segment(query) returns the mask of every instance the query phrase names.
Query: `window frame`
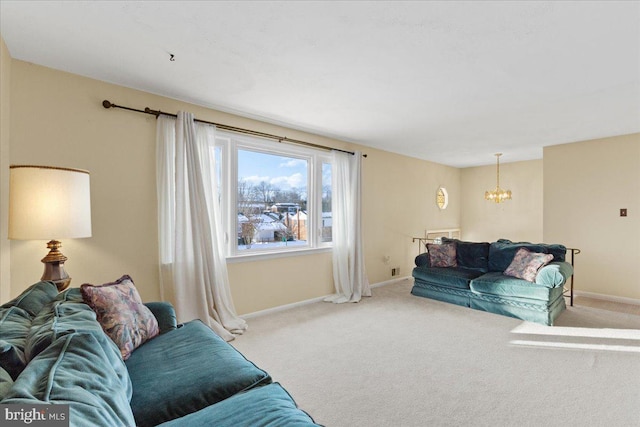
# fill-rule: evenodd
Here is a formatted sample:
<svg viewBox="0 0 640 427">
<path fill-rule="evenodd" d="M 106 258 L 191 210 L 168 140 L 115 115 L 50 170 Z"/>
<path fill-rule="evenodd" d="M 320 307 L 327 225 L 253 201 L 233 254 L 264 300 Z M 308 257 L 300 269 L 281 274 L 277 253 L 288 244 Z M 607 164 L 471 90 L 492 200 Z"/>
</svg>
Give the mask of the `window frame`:
<svg viewBox="0 0 640 427">
<path fill-rule="evenodd" d="M 221 181 L 219 185 L 222 216 L 225 239 L 226 258 L 228 262 L 236 262 L 257 259 L 264 259 L 295 256 L 330 251 L 333 246 L 332 241 L 322 242 L 322 181 L 323 163 L 332 164 L 331 152 L 278 142 L 259 137 L 223 131 L 216 131 L 215 148 L 220 147 L 221 171 L 219 175 Z M 306 245 L 271 248 L 255 248 L 239 250 L 237 246 L 237 194 L 238 172 L 238 150 L 246 150 L 271 155 L 307 160 L 307 228 L 308 240 Z"/>
</svg>

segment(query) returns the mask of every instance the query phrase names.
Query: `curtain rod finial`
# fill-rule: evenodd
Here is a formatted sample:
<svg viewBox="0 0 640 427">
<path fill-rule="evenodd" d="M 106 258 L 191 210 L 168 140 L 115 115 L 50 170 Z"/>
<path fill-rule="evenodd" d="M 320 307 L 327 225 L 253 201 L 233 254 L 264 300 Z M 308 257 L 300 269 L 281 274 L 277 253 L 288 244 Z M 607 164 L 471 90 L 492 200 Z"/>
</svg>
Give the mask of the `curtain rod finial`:
<svg viewBox="0 0 640 427">
<path fill-rule="evenodd" d="M 107 100 L 103 100 L 102 104 L 105 109 L 111 108 L 114 104 Z"/>
</svg>

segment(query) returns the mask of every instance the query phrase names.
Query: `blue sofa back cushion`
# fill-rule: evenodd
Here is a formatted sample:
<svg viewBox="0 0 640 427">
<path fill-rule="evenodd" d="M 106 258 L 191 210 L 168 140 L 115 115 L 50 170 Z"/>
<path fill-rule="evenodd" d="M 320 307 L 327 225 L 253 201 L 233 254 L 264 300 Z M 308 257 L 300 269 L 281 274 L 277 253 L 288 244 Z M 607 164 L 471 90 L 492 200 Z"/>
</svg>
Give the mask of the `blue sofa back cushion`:
<svg viewBox="0 0 640 427">
<path fill-rule="evenodd" d="M 134 426 L 135 422 L 129 404 L 131 385 L 125 366 L 116 347 L 105 334 L 96 335 L 88 333 L 72 333 L 59 338 L 32 360 L 15 382 L 1 403 L 6 404 L 70 404 L 70 426 Z"/>
<path fill-rule="evenodd" d="M 291 427 L 318 426 L 309 415 L 299 409 L 289 394 L 277 382 L 253 390 L 247 393 L 240 393 L 218 403 L 178 419 L 161 424 L 161 427 L 209 426 L 284 426 Z"/>
<path fill-rule="evenodd" d="M 456 244 L 457 256 L 457 261 L 458 267 L 484 272 L 488 272 L 489 252 L 490 244 L 487 242 L 469 242 L 443 237 L 441 242 L 445 243 L 452 242 Z"/>
<path fill-rule="evenodd" d="M 25 355 L 28 362 L 34 358 L 60 336 L 75 332 L 86 332 L 99 335 L 103 333 L 101 326 L 97 321 L 95 313 L 87 304 L 55 299 L 43 307 L 42 311 L 35 317 L 31 326 L 25 345 Z"/>
<path fill-rule="evenodd" d="M 424 266 L 426 267 L 430 267 L 430 262 L 428 253 L 424 252 L 426 253 L 419 254 L 415 259 L 415 265 L 418 267 Z"/>
<path fill-rule="evenodd" d="M 30 359 L 27 350 L 29 342 L 28 337 L 33 326 L 33 322 L 43 310 L 55 301 L 60 300 L 66 293 L 59 294 L 55 283 L 42 281 L 34 284 L 25 290 L 16 298 L 0 306 L 0 366 L 15 380 L 25 367 Z M 50 339 L 45 346 L 51 343 Z"/>
<path fill-rule="evenodd" d="M 443 237 L 441 243 L 454 243 L 456 246 L 456 255 L 457 267 L 483 272 L 488 272 L 489 246 L 491 245 L 487 242 L 469 242 Z M 418 268 L 422 266 L 431 267 L 428 253 L 419 254 L 415 259 L 415 264 Z"/>
<path fill-rule="evenodd" d="M 55 298 L 58 293 L 56 285 L 52 282 L 41 281 L 32 285 L 24 291 L 16 298 L 4 304 L 0 307 L 5 308 L 16 306 L 28 312 L 31 317 L 35 317 L 48 302 Z"/>
<path fill-rule="evenodd" d="M 257 367 L 200 321 L 196 320 L 186 323 L 181 327 L 162 334 L 138 347 L 125 362 L 133 385 L 133 393 L 131 404 L 137 427 L 154 426 L 199 410 L 241 392 L 259 385 L 271 383 L 271 377 L 264 371 Z"/>
<path fill-rule="evenodd" d="M 492 272 L 502 272 L 508 268 L 512 261 L 518 249 L 525 248 L 532 252 L 551 254 L 554 256 L 553 262 L 565 261 L 566 247 L 562 245 L 554 244 L 535 244 L 527 242 L 515 242 L 505 239 L 501 239 L 490 244 L 489 251 L 489 255 L 488 270 Z"/>
</svg>

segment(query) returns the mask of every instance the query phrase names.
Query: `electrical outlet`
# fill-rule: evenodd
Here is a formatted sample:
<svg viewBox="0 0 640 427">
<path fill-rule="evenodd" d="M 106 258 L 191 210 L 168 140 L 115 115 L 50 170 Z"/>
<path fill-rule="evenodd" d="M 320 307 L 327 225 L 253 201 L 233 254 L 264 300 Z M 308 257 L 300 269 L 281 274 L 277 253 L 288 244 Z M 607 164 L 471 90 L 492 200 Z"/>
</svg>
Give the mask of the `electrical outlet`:
<svg viewBox="0 0 640 427">
<path fill-rule="evenodd" d="M 392 277 L 394 276 L 398 276 L 400 273 L 400 268 L 398 267 L 394 268 L 392 268 L 391 273 Z"/>
</svg>

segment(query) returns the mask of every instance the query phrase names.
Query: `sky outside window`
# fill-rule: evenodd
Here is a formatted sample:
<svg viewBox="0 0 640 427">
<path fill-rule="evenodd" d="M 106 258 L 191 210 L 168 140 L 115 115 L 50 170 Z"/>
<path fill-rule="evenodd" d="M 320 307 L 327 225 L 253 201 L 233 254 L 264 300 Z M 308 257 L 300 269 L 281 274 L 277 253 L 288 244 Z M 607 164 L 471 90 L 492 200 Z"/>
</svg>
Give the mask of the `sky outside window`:
<svg viewBox="0 0 640 427">
<path fill-rule="evenodd" d="M 238 179 L 244 181 L 250 185 L 257 185 L 263 182 L 270 184 L 279 189 L 284 190 L 298 189 L 306 199 L 307 177 L 307 160 L 269 154 L 245 150 L 238 150 Z"/>
</svg>

